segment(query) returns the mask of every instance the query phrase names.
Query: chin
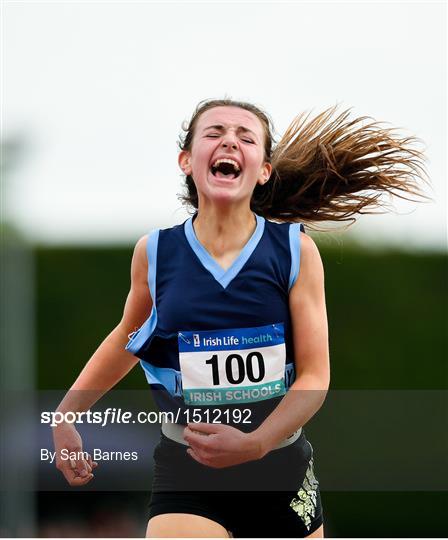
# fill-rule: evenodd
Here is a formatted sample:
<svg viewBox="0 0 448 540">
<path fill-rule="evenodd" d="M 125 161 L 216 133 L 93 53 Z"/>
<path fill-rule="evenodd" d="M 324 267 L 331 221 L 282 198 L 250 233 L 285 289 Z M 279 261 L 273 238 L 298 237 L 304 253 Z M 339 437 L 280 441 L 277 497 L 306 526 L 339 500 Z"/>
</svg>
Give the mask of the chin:
<svg viewBox="0 0 448 540">
<path fill-rule="evenodd" d="M 240 193 L 235 193 L 235 191 L 230 189 L 210 189 L 204 194 L 206 199 L 211 202 L 222 206 L 225 205 L 232 205 L 238 203 L 240 203 L 247 198 L 250 200 L 250 197 L 245 196 Z"/>
<path fill-rule="evenodd" d="M 218 193 L 214 192 L 209 194 L 209 199 L 214 202 L 220 204 L 230 204 L 238 202 L 242 200 L 241 196 L 240 198 L 234 195 L 236 194 L 223 191 L 224 192 Z"/>
<path fill-rule="evenodd" d="M 230 204 L 239 203 L 246 199 L 250 200 L 252 193 L 242 193 L 242 187 L 241 182 L 242 178 L 227 180 L 219 179 L 210 174 L 204 183 L 196 184 L 198 191 L 203 193 L 204 198 L 208 199 L 208 200 L 218 204 Z"/>
</svg>

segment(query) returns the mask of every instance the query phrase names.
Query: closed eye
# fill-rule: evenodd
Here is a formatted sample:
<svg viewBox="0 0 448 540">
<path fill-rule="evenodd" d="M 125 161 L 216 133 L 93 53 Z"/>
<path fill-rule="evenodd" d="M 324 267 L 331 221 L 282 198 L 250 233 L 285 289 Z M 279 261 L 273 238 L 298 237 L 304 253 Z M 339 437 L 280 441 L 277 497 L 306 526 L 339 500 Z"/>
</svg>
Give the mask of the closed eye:
<svg viewBox="0 0 448 540">
<path fill-rule="evenodd" d="M 245 138 L 244 138 L 240 140 L 243 140 L 241 141 L 251 144 L 255 144 L 255 142 L 253 140 Z M 208 138 L 217 138 L 220 136 L 217 134 L 209 134 L 204 137 Z"/>
</svg>

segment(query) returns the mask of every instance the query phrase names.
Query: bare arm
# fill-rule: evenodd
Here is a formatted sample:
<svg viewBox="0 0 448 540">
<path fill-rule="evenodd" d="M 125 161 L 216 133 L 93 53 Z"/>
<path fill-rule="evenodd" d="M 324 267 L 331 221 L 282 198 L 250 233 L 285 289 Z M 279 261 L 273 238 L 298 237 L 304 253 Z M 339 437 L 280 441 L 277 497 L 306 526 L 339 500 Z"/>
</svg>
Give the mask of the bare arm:
<svg viewBox="0 0 448 540">
<path fill-rule="evenodd" d="M 306 423 L 319 409 L 324 401 L 330 384 L 330 372 L 328 330 L 324 286 L 324 271 L 320 255 L 314 242 L 307 234 L 301 233 L 301 264 L 298 278 L 291 290 L 289 299 L 295 354 L 296 379 L 283 399 L 271 414 L 253 434 L 260 443 L 263 455 L 270 451 L 280 442 Z"/>
<path fill-rule="evenodd" d="M 128 335 L 143 324 L 150 314 L 152 302 L 147 281 L 147 267 L 146 246 L 147 236 L 143 236 L 137 243 L 135 247 L 131 265 L 131 287 L 125 304 L 123 316 L 119 323 L 103 341 L 87 363 L 58 408 L 59 412 L 74 411 L 86 411 L 103 395 L 120 381 L 132 368 L 138 362 L 137 358 L 125 349 L 128 339 Z"/>
<path fill-rule="evenodd" d="M 137 243 L 135 247 L 131 265 L 131 287 L 125 304 L 123 316 L 116 328 L 107 336 L 87 363 L 76 380 L 59 405 L 57 411 L 62 413 L 87 411 L 110 389 L 122 379 L 139 360 L 125 349 L 129 334 L 142 325 L 149 315 L 152 307 L 152 301 L 147 281 L 147 265 L 146 246 L 147 236 L 143 236 Z M 53 429 L 53 436 L 56 455 L 56 466 L 63 474 L 70 485 L 79 486 L 86 484 L 93 478 L 92 470 L 97 464 L 93 462 L 90 456 L 86 460 L 81 456 L 82 448 L 82 440 L 74 425 L 62 422 Z M 73 460 L 63 460 L 61 456 L 62 449 L 77 453 L 78 458 Z"/>
</svg>

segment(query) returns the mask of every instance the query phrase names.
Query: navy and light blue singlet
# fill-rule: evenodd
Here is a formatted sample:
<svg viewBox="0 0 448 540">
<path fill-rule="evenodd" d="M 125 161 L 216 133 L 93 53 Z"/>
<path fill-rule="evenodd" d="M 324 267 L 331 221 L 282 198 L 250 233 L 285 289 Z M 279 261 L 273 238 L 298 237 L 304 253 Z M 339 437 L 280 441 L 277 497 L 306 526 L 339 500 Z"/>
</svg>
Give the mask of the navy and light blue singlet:
<svg viewBox="0 0 448 540">
<path fill-rule="evenodd" d="M 256 230 L 228 270 L 223 270 L 198 241 L 193 226 L 194 215 L 183 224 L 150 233 L 147 244 L 148 280 L 153 306 L 150 317 L 132 336 L 126 348 L 140 359 L 154 398 L 160 410 L 179 416 L 162 425 L 161 439 L 154 451 L 154 468 L 149 517 L 173 513 L 195 514 L 219 523 L 235 537 L 304 537 L 318 529 L 323 521 L 319 484 L 314 474 L 312 449 L 301 428 L 287 440 L 288 445 L 274 449 L 261 459 L 222 469 L 214 469 L 196 462 L 186 452 L 186 447 L 169 434 L 165 436 L 164 427 L 183 432 L 182 426 L 193 420 L 183 415 L 190 410 L 251 411 L 250 424 L 239 423 L 232 415 L 223 421 L 243 431 L 253 431 L 273 411 L 294 379 L 294 349 L 289 307 L 289 292 L 299 276 L 301 224 L 275 223 L 256 216 Z"/>
<path fill-rule="evenodd" d="M 253 234 L 231 266 L 225 270 L 215 261 L 197 239 L 193 226 L 196 214 L 181 225 L 166 229 L 152 231 L 147 240 L 148 282 L 153 305 L 150 317 L 130 338 L 126 349 L 139 358 L 159 409 L 163 411 L 179 411 L 189 407 L 226 406 L 250 405 L 255 410 L 263 410 L 264 417 L 272 411 L 294 380 L 294 350 L 288 299 L 290 290 L 298 277 L 300 262 L 300 231 L 304 231 L 303 225 L 296 223 L 275 223 L 256 215 L 256 227 Z M 176 421 L 182 424 L 188 423 L 179 415 Z M 262 422 L 262 416 L 254 424 Z"/>
</svg>

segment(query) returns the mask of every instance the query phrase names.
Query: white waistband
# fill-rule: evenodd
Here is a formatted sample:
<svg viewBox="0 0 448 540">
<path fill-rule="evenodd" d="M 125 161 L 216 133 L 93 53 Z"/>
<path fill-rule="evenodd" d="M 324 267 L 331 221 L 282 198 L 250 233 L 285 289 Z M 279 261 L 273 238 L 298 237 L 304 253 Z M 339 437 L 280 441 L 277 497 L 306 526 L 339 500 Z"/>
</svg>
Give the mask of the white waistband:
<svg viewBox="0 0 448 540">
<path fill-rule="evenodd" d="M 169 422 L 162 422 L 162 426 L 161 429 L 163 434 L 170 439 L 178 443 L 188 446 L 187 441 L 183 437 L 183 432 L 186 426 Z M 300 436 L 303 428 L 300 428 L 289 437 L 280 442 L 274 449 L 274 450 L 282 448 L 288 446 L 296 441 Z"/>
</svg>

